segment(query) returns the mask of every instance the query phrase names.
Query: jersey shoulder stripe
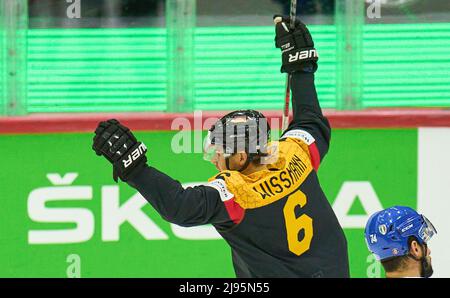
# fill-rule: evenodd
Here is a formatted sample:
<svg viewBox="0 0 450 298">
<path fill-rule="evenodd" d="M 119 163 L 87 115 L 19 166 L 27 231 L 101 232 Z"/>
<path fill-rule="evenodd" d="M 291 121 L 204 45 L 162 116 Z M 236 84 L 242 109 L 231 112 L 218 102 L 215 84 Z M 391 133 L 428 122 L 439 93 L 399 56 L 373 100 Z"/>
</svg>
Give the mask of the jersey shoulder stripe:
<svg viewBox="0 0 450 298">
<path fill-rule="evenodd" d="M 236 202 L 234 196 L 228 189 L 226 183 L 223 179 L 219 178 L 210 181 L 206 186 L 212 187 L 218 191 L 221 199 L 224 204 L 227 211 L 228 215 L 232 221 L 236 224 L 240 223 L 243 219 L 245 214 L 245 210 Z"/>
<path fill-rule="evenodd" d="M 235 196 L 230 192 L 229 191 L 225 182 L 223 179 L 215 179 L 211 181 L 210 181 L 205 185 L 215 188 L 219 193 L 220 197 L 223 202 L 227 201 L 233 198 Z"/>
<path fill-rule="evenodd" d="M 298 129 L 292 129 L 294 130 L 290 130 L 283 134 L 281 138 L 292 138 L 299 139 L 306 143 L 308 146 L 315 142 L 315 138 L 308 132 L 304 130 Z"/>
</svg>

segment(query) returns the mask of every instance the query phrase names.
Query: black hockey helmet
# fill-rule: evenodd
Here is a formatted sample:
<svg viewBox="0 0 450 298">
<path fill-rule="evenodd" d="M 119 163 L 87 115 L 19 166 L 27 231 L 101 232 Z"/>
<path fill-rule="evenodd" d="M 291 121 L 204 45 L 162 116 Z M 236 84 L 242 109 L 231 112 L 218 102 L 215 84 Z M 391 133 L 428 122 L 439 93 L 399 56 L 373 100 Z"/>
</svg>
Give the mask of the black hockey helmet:
<svg viewBox="0 0 450 298">
<path fill-rule="evenodd" d="M 209 130 L 205 146 L 205 159 L 210 160 L 217 151 L 223 153 L 226 160 L 227 169 L 229 169 L 229 157 L 238 152 L 246 152 L 248 156 L 246 163 L 239 171 L 245 170 L 250 162 L 264 156 L 268 156 L 267 145 L 270 140 L 270 126 L 267 120 L 263 114 L 254 110 L 237 110 L 224 116 L 215 123 Z"/>
</svg>

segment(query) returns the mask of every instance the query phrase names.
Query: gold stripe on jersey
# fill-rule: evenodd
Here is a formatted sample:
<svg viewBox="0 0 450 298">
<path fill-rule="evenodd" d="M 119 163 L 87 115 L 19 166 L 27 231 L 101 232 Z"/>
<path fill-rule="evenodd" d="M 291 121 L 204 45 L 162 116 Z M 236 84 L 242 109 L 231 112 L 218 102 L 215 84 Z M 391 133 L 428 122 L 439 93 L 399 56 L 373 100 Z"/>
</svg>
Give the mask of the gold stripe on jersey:
<svg viewBox="0 0 450 298">
<path fill-rule="evenodd" d="M 294 191 L 302 184 L 313 168 L 310 159 L 308 147 L 302 140 L 289 138 L 284 141 L 278 142 L 278 157 L 276 161 L 267 165 L 266 169 L 248 175 L 244 175 L 237 171 L 223 171 L 209 180 L 220 179 L 225 180 L 228 189 L 234 196 L 236 202 L 244 209 L 252 209 L 268 205 L 288 195 Z"/>
</svg>

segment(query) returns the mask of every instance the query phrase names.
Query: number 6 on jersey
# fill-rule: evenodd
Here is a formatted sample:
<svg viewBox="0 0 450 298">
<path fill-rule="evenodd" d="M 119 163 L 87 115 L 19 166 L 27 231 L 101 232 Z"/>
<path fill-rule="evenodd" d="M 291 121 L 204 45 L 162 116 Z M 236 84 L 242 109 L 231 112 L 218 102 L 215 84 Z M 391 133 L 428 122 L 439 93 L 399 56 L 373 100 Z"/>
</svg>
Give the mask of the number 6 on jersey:
<svg viewBox="0 0 450 298">
<path fill-rule="evenodd" d="M 303 214 L 297 218 L 295 213 L 295 209 L 304 207 L 306 205 L 307 201 L 306 195 L 299 190 L 293 194 L 289 196 L 283 210 L 285 220 L 287 235 L 287 239 L 289 250 L 293 253 L 299 256 L 306 252 L 310 247 L 311 242 L 313 237 L 313 222 L 312 218 L 305 214 Z M 303 239 L 299 240 L 299 234 L 301 230 L 304 230 L 304 234 Z"/>
</svg>

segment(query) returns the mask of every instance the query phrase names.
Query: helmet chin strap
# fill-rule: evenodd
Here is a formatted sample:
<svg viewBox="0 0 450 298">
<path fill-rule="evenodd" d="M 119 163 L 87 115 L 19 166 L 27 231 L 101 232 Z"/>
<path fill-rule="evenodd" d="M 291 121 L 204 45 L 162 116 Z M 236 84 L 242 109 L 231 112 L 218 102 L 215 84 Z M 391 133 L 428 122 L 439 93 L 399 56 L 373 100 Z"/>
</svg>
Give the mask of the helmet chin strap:
<svg viewBox="0 0 450 298">
<path fill-rule="evenodd" d="M 253 159 L 253 156 L 251 156 L 247 155 L 247 157 L 246 161 L 242 167 L 238 170 L 237 171 L 241 172 L 245 170 Z M 229 159 L 231 156 L 227 157 L 226 156 L 225 161 L 227 170 L 233 170 L 229 168 L 231 167 L 230 166 L 229 163 Z"/>
</svg>

